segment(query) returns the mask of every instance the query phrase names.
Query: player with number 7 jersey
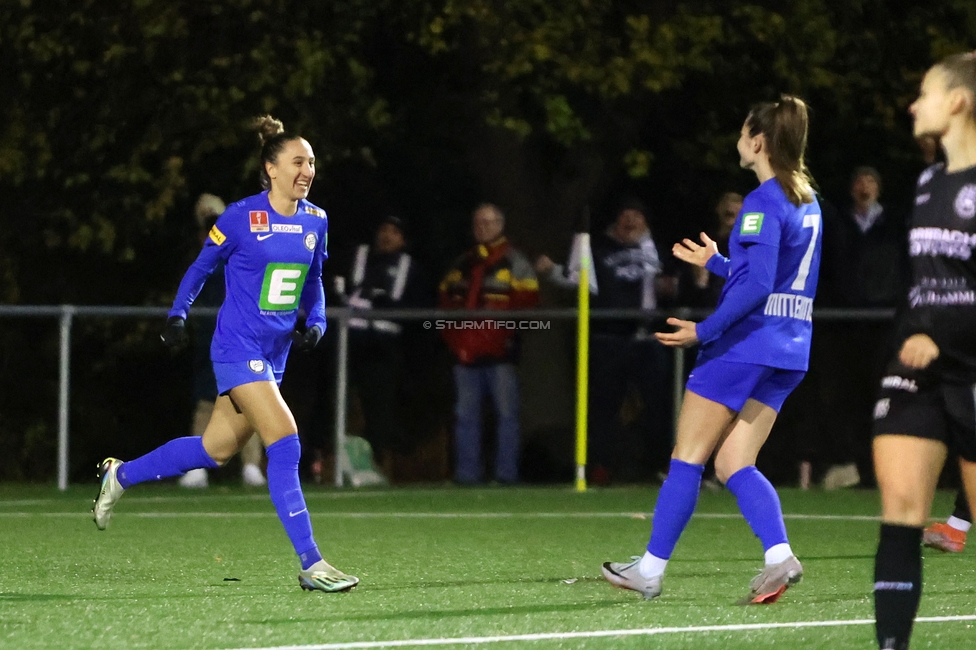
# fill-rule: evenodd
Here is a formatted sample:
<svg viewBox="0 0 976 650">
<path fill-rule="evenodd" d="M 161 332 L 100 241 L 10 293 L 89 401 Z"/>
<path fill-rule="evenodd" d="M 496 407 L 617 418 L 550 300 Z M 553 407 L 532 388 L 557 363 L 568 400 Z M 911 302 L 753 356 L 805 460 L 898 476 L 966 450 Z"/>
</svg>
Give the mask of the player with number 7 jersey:
<svg viewBox="0 0 976 650">
<path fill-rule="evenodd" d="M 670 467 L 655 506 L 651 536 L 644 555 L 628 563 L 604 562 L 602 575 L 615 586 L 641 592 L 645 598 L 659 597 L 668 560 L 695 510 L 705 464 L 714 455 L 716 477 L 734 494 L 743 516 L 763 545 L 765 569 L 753 579 L 740 604 L 775 603 L 789 587 L 799 582 L 804 572 L 789 543 L 779 499 L 772 485 L 755 466 L 758 453 L 768 437 L 784 401 L 802 379 L 808 366 L 812 329 L 812 310 L 821 254 L 821 214 L 803 158 L 807 139 L 808 121 L 806 104 L 797 97 L 783 96 L 779 102 L 759 104 L 746 116 L 737 145 L 741 167 L 754 171 L 761 185 L 746 197 L 730 238 L 728 259 L 718 253 L 717 244 L 702 232 L 702 245 L 687 239 L 672 248 L 675 256 L 727 279 L 715 312 L 700 323 L 670 317 L 667 321 L 677 331 L 656 333 L 657 341 L 672 347 L 702 346 L 686 385 Z"/>
<path fill-rule="evenodd" d="M 698 339 L 702 344 L 700 358 L 721 358 L 726 361 L 756 364 L 792 370 L 807 370 L 812 332 L 812 314 L 821 257 L 821 211 L 817 200 L 797 206 L 789 201 L 776 177 L 764 182 L 746 197 L 729 241 L 730 258 L 715 254 L 705 265 L 710 271 L 727 278 L 716 311 L 697 326 Z"/>
</svg>

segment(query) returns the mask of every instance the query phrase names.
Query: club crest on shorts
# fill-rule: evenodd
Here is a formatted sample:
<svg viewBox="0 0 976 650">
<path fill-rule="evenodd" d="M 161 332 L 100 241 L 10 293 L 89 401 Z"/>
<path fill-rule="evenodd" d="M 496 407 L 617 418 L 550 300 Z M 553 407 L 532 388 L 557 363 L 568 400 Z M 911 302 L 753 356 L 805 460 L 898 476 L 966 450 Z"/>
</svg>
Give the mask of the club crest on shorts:
<svg viewBox="0 0 976 650">
<path fill-rule="evenodd" d="M 265 369 L 265 362 L 259 359 L 256 359 L 248 361 L 248 366 L 251 371 L 257 374 L 263 373 Z"/>
<path fill-rule="evenodd" d="M 890 408 L 890 398 L 882 398 L 876 402 L 873 415 L 875 420 L 879 420 L 884 418 L 888 415 Z"/>
<path fill-rule="evenodd" d="M 314 232 L 310 232 L 305 235 L 304 240 L 304 244 L 306 248 L 310 251 L 314 251 L 317 240 L 317 238 Z"/>
<path fill-rule="evenodd" d="M 966 219 L 970 219 L 976 216 L 976 184 L 967 184 L 961 188 L 954 201 L 954 208 L 957 215 L 961 218 Z"/>
</svg>

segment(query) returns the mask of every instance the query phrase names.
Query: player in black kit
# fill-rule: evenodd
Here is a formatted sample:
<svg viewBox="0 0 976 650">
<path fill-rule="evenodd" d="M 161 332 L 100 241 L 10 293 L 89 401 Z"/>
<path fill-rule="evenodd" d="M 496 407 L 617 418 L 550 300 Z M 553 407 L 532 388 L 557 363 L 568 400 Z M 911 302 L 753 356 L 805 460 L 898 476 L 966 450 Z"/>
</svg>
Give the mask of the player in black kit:
<svg viewBox="0 0 976 650">
<path fill-rule="evenodd" d="M 919 177 L 908 242 L 912 268 L 912 284 L 897 328 L 901 349 L 889 365 L 875 408 L 873 455 L 882 503 L 882 523 L 876 559 L 874 592 L 877 636 L 880 649 L 907 650 L 921 591 L 921 547 L 923 527 L 928 518 L 937 481 L 950 449 L 959 455 L 962 478 L 970 504 L 976 500 L 976 257 L 976 52 L 952 55 L 931 68 L 925 75 L 918 98 L 911 106 L 915 136 L 933 136 L 941 140 L 947 162 L 930 167 Z"/>
</svg>

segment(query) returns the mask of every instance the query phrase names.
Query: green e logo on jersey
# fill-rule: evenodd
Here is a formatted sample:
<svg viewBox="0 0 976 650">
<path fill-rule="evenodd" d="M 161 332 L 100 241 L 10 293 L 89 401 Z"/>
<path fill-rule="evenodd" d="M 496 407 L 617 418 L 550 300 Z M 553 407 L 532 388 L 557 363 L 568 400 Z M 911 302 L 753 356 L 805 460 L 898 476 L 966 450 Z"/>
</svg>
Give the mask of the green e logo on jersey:
<svg viewBox="0 0 976 650">
<path fill-rule="evenodd" d="M 281 263 L 271 263 L 266 267 L 259 304 L 261 310 L 270 311 L 283 311 L 297 309 L 308 268 L 307 264 Z"/>
<path fill-rule="evenodd" d="M 742 217 L 742 221 L 740 230 L 740 234 L 745 235 L 755 235 L 760 234 L 764 217 L 764 213 L 745 213 Z"/>
</svg>

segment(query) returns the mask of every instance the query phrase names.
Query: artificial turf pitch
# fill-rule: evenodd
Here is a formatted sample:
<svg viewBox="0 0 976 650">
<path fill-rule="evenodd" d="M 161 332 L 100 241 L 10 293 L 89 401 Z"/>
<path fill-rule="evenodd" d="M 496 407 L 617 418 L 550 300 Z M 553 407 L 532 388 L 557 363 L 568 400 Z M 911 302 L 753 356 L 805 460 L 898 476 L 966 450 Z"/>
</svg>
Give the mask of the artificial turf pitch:
<svg viewBox="0 0 976 650">
<path fill-rule="evenodd" d="M 805 567 L 805 579 L 772 606 L 735 606 L 761 565 L 761 547 L 740 516 L 729 492 L 703 493 L 695 516 L 680 542 L 668 570 L 661 599 L 644 602 L 637 593 L 614 589 L 600 577 L 600 563 L 640 553 L 647 539 L 656 487 L 629 487 L 574 492 L 569 487 L 473 489 L 442 487 L 365 491 L 306 488 L 307 500 L 320 549 L 332 564 L 361 578 L 360 586 L 344 594 L 304 593 L 297 584 L 297 563 L 265 490 L 222 487 L 190 492 L 171 485 L 138 486 L 123 496 L 107 532 L 97 531 L 88 512 L 95 484 L 60 493 L 47 487 L 0 486 L 0 648 L 381 648 L 385 647 L 584 648 L 875 648 L 871 592 L 878 506 L 874 491 L 815 492 L 780 491 L 792 544 Z M 917 622 L 911 648 L 976 648 L 976 560 L 972 549 L 954 556 L 926 550 L 921 617 L 950 619 Z M 951 511 L 951 494 L 938 494 L 934 514 Z"/>
</svg>

